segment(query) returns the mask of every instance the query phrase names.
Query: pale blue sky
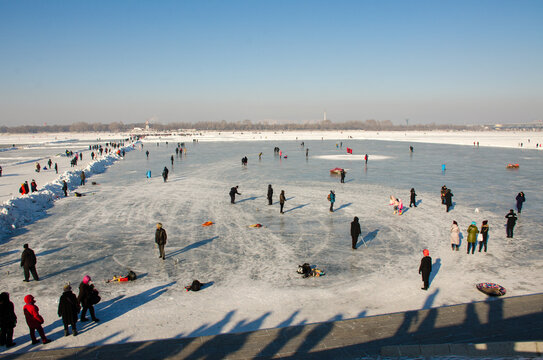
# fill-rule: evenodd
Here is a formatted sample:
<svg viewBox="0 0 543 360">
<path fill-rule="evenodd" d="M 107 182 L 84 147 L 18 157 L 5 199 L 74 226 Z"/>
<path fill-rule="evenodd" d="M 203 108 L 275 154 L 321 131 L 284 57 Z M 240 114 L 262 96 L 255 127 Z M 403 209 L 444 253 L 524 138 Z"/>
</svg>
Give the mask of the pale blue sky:
<svg viewBox="0 0 543 360">
<path fill-rule="evenodd" d="M 155 116 L 159 122 L 240 120 L 301 122 L 321 119 L 324 108 L 333 121 L 378 119 L 404 124 L 407 117 L 411 123 L 489 123 L 543 120 L 543 0 L 416 1 L 131 1 L 0 1 L 0 125 L 39 124 L 63 124 L 77 121 L 96 122 L 139 122 Z"/>
</svg>

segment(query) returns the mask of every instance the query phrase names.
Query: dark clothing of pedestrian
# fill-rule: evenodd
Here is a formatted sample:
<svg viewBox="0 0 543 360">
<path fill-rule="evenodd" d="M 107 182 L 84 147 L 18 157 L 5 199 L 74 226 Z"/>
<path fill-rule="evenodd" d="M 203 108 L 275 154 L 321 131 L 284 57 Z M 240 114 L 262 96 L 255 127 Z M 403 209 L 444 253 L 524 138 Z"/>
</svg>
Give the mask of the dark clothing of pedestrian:
<svg viewBox="0 0 543 360">
<path fill-rule="evenodd" d="M 285 196 L 284 191 L 282 191 L 279 198 L 280 208 L 280 213 L 282 214 L 284 213 L 283 210 L 284 205 L 286 200 Z"/>
<path fill-rule="evenodd" d="M 271 185 L 268 186 L 267 197 L 269 205 L 272 205 L 273 191 L 273 189 Z"/>
<path fill-rule="evenodd" d="M 237 190 L 239 188 L 236 186 L 234 187 L 232 187 L 229 194 L 231 198 L 231 203 L 234 204 L 235 202 L 235 196 L 236 194 L 241 195 Z"/>
<path fill-rule="evenodd" d="M 351 229 L 350 231 L 352 239 L 352 249 L 356 249 L 356 245 L 358 240 L 358 238 L 361 233 L 361 228 L 360 226 L 358 217 L 354 217 L 354 219 L 351 223 Z"/>
<path fill-rule="evenodd" d="M 25 181 L 23 186 L 24 186 L 25 193 L 28 194 L 29 192 L 29 186 L 27 181 Z"/>
<path fill-rule="evenodd" d="M 67 197 L 67 194 L 68 186 L 65 180 L 64 182 L 63 180 L 63 184 L 62 189 L 64 193 L 64 196 Z"/>
<path fill-rule="evenodd" d="M 517 217 L 513 210 L 509 210 L 511 211 L 504 217 L 507 218 L 507 225 L 506 230 L 507 234 L 507 238 L 513 238 L 513 230 L 515 226 L 517 218 Z"/>
<path fill-rule="evenodd" d="M 38 191 L 36 182 L 33 180 L 30 185 L 31 187 L 31 192 L 33 192 Z"/>
<path fill-rule="evenodd" d="M 16 345 L 13 341 L 13 332 L 17 322 L 17 318 L 14 309 L 14 304 L 10 301 L 8 292 L 4 292 L 0 294 L 0 346 L 10 347 Z"/>
<path fill-rule="evenodd" d="M 412 207 L 412 206 L 417 207 L 416 202 L 416 194 L 414 189 L 413 187 L 410 191 L 410 202 L 409 206 Z"/>
<path fill-rule="evenodd" d="M 77 335 L 76 322 L 77 324 L 78 316 L 81 307 L 75 295 L 71 290 L 71 286 L 70 288 L 65 289 L 59 300 L 58 316 L 63 318 L 62 319 L 64 326 L 65 335 L 69 335 L 68 329 L 69 324 L 72 328 L 74 336 Z"/>
<path fill-rule="evenodd" d="M 165 230 L 161 227 L 156 229 L 155 236 L 155 241 L 157 244 L 159 248 L 159 258 L 165 259 L 165 253 L 164 248 L 167 242 L 167 234 Z"/>
<path fill-rule="evenodd" d="M 441 191 L 441 198 L 442 204 L 445 204 L 445 196 L 447 192 L 447 188 L 444 184 L 444 186 L 442 186 Z"/>
<path fill-rule="evenodd" d="M 81 179 L 81 184 L 79 185 L 85 185 L 85 182 L 86 176 L 84 172 L 85 171 L 81 171 L 80 177 Z"/>
<path fill-rule="evenodd" d="M 345 172 L 344 169 L 342 169 L 340 174 L 341 178 L 341 181 L 339 182 L 344 183 L 345 176 Z"/>
<path fill-rule="evenodd" d="M 333 208 L 335 201 L 335 194 L 332 190 L 329 195 L 330 207 L 329 211 L 332 212 L 333 212 Z"/>
<path fill-rule="evenodd" d="M 425 256 L 421 259 L 421 263 L 419 268 L 419 272 L 422 276 L 422 281 L 424 282 L 424 286 L 423 289 L 426 290 L 429 288 L 429 277 L 432 270 L 432 260 L 430 256 Z"/>
<path fill-rule="evenodd" d="M 520 192 L 516 197 L 516 205 L 518 213 L 520 214 L 522 210 L 523 203 L 526 201 L 525 196 L 523 192 Z"/>
<path fill-rule="evenodd" d="M 94 285 L 82 282 L 81 282 L 79 286 L 79 294 L 77 299 L 81 305 L 82 309 L 81 314 L 81 321 L 89 321 L 86 317 L 87 309 L 90 313 L 92 321 L 98 321 L 95 315 L 93 304 L 91 298 L 94 291 Z"/>
<path fill-rule="evenodd" d="M 479 244 L 479 253 L 484 247 L 484 252 L 487 252 L 487 244 L 489 227 L 488 224 L 482 224 L 480 232 L 482 239 Z"/>
<path fill-rule="evenodd" d="M 166 182 L 168 178 L 168 175 L 169 171 L 167 167 L 164 167 L 164 169 L 162 173 L 162 175 L 164 182 Z"/>
<path fill-rule="evenodd" d="M 58 166 L 56 162 L 55 165 L 56 166 L 54 166 L 56 174 L 58 174 Z"/>
<path fill-rule="evenodd" d="M 25 244 L 24 249 L 21 256 L 21 267 L 23 267 L 24 271 L 25 282 L 28 282 L 30 273 L 32 273 L 33 280 L 39 281 L 39 279 L 35 266 L 37 262 L 35 254 L 33 250 L 29 248 L 27 244 Z"/>
<path fill-rule="evenodd" d="M 454 196 L 450 190 L 451 189 L 447 189 L 445 196 L 446 213 L 447 212 L 449 212 L 449 210 L 452 205 L 452 197 Z"/>
</svg>

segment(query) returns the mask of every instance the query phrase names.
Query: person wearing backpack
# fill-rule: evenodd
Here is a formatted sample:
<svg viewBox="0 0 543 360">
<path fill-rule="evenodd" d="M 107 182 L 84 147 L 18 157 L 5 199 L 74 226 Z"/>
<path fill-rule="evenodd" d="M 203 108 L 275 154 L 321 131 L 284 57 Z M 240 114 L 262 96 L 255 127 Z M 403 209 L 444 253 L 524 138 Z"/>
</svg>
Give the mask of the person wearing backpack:
<svg viewBox="0 0 543 360">
<path fill-rule="evenodd" d="M 85 317 L 88 309 L 90 313 L 91 318 L 94 322 L 98 322 L 100 320 L 95 317 L 95 313 L 93 305 L 99 302 L 100 298 L 97 294 L 97 292 L 94 288 L 94 284 L 91 283 L 91 279 L 89 275 L 85 275 L 82 281 L 79 286 L 79 294 L 77 299 L 82 306 L 81 317 L 82 323 L 89 320 Z"/>
<path fill-rule="evenodd" d="M 330 193 L 329 193 L 327 198 L 330 202 L 330 207 L 329 211 L 332 212 L 334 211 L 333 208 L 335 200 L 335 194 L 333 190 L 330 190 Z"/>
<path fill-rule="evenodd" d="M 63 289 L 63 293 L 59 300 L 58 312 L 58 316 L 61 317 L 64 325 L 64 335 L 66 336 L 70 335 L 68 327 L 71 324 L 73 336 L 77 336 L 78 334 L 76 327 L 78 316 L 80 309 L 80 305 L 75 295 L 72 291 L 70 284 L 66 284 Z"/>
</svg>

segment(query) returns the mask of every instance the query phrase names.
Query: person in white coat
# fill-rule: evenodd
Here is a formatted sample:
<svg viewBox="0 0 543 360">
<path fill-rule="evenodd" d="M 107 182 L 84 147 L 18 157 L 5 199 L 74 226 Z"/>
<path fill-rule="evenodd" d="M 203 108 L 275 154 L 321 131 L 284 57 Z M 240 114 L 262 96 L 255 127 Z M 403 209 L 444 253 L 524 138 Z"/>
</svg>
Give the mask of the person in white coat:
<svg viewBox="0 0 543 360">
<path fill-rule="evenodd" d="M 451 245 L 453 252 L 454 250 L 458 251 L 459 250 L 460 236 L 460 231 L 458 225 L 456 221 L 453 221 L 450 231 L 450 237 Z"/>
</svg>

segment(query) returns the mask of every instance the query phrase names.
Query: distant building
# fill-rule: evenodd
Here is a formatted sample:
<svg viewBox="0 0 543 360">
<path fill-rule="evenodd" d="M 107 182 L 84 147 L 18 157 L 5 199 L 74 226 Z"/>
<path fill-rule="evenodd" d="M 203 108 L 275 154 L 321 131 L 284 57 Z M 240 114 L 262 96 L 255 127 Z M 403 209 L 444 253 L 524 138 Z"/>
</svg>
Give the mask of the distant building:
<svg viewBox="0 0 543 360">
<path fill-rule="evenodd" d="M 539 131 L 543 130 L 543 121 L 542 120 L 538 121 L 529 123 L 518 123 L 504 124 L 484 125 L 487 127 L 494 130 L 521 130 L 525 131 L 529 130 L 534 131 Z"/>
</svg>

